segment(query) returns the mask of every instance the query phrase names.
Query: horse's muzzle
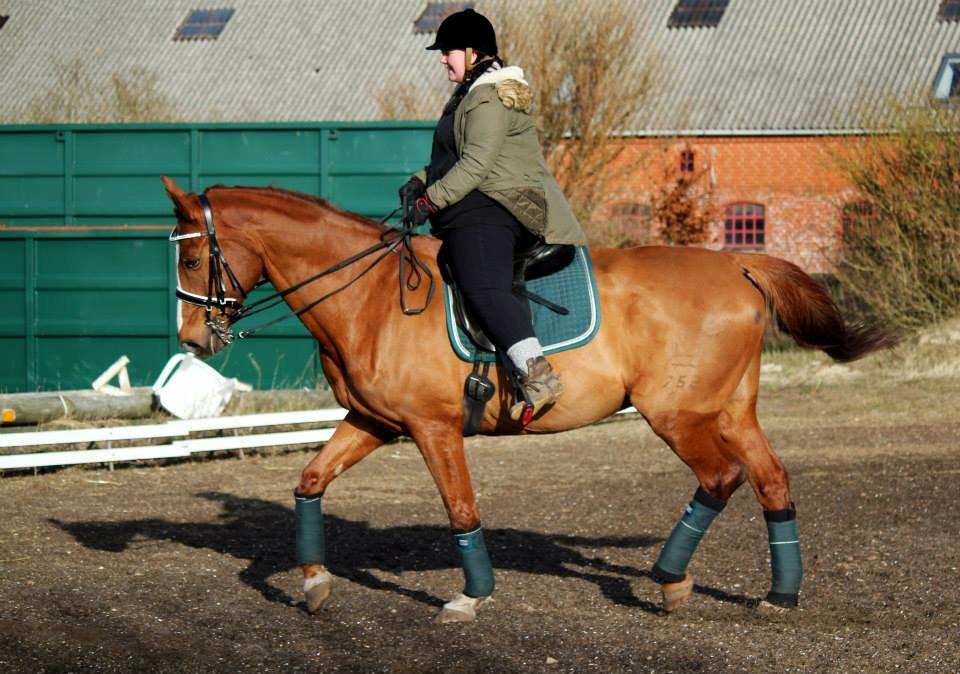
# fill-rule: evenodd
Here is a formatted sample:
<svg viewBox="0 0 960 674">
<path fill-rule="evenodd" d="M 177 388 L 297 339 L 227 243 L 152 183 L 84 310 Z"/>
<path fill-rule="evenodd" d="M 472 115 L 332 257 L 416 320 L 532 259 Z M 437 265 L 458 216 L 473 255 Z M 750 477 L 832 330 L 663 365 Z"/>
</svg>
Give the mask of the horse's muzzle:
<svg viewBox="0 0 960 674">
<path fill-rule="evenodd" d="M 186 341 L 181 341 L 180 345 L 183 350 L 184 351 L 204 360 L 205 359 L 213 355 L 210 349 L 192 341 L 184 340 Z"/>
</svg>

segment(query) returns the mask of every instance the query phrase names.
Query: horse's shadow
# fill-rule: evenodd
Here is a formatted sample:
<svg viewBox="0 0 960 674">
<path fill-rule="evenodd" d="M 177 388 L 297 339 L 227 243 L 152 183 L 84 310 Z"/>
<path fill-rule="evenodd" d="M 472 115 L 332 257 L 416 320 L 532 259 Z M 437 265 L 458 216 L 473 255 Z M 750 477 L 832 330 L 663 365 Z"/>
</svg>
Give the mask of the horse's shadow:
<svg viewBox="0 0 960 674">
<path fill-rule="evenodd" d="M 118 553 L 138 543 L 161 540 L 214 551 L 250 562 L 238 575 L 245 584 L 261 593 L 267 600 L 292 606 L 305 606 L 269 583 L 269 577 L 298 567 L 294 555 L 294 516 L 291 509 L 273 502 L 216 492 L 203 492 L 197 496 L 222 504 L 221 523 L 196 523 L 149 519 L 106 522 L 102 521 L 65 522 L 54 519 L 49 520 L 87 548 Z M 440 606 L 445 601 L 424 591 L 412 589 L 373 574 L 372 569 L 384 574 L 452 568 L 455 563 L 449 528 L 435 525 L 398 526 L 380 529 L 325 513 L 325 530 L 330 551 L 329 571 L 368 588 L 395 592 L 429 605 Z M 594 537 L 547 534 L 528 530 L 485 528 L 485 539 L 495 568 L 584 580 L 594 583 L 609 600 L 620 605 L 637 607 L 650 612 L 659 612 L 657 605 L 637 598 L 630 587 L 629 578 L 650 578 L 650 572 L 585 555 L 578 548 L 628 548 L 653 546 L 664 539 L 648 536 Z M 733 596 L 708 588 L 697 588 L 698 592 L 737 603 L 746 603 L 746 597 Z"/>
</svg>

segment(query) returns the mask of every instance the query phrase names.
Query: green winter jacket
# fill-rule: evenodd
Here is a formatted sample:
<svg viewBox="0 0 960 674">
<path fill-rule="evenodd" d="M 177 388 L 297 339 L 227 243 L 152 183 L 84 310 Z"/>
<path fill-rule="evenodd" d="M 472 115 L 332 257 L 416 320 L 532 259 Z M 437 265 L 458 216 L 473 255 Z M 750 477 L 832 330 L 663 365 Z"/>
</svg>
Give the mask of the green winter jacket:
<svg viewBox="0 0 960 674">
<path fill-rule="evenodd" d="M 552 244 L 584 244 L 586 239 L 581 227 L 555 179 L 544 161 L 534 123 L 528 112 L 532 96 L 520 68 L 511 66 L 485 72 L 472 86 L 454 114 L 454 133 L 459 160 L 442 178 L 428 187 L 427 194 L 433 204 L 442 209 L 460 200 L 475 189 L 494 199 L 508 210 L 528 229 Z M 419 175 L 425 181 L 425 171 Z"/>
</svg>

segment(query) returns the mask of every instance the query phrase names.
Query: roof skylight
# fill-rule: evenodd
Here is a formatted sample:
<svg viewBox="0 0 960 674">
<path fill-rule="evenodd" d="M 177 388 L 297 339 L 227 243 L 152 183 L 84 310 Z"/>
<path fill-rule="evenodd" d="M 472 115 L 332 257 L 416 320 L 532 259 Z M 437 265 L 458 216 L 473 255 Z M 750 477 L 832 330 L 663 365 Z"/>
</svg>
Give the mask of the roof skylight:
<svg viewBox="0 0 960 674">
<path fill-rule="evenodd" d="M 941 21 L 960 21 L 960 0 L 942 0 L 939 10 L 938 16 Z"/>
<path fill-rule="evenodd" d="M 469 8 L 474 8 L 475 2 L 444 2 L 430 1 L 421 15 L 415 22 L 414 27 L 414 34 L 432 33 L 436 32 L 441 22 L 448 16 L 453 13 L 462 11 Z"/>
<path fill-rule="evenodd" d="M 943 100 L 956 99 L 960 96 L 960 54 L 954 53 L 948 53 L 943 56 L 934 81 L 934 98 Z"/>
<path fill-rule="evenodd" d="M 177 30 L 173 40 L 197 40 L 204 39 L 213 40 L 217 39 L 224 29 L 227 23 L 236 11 L 231 8 L 226 9 L 202 10 L 192 10 Z"/>
<path fill-rule="evenodd" d="M 668 21 L 668 28 L 701 27 L 716 27 L 719 23 L 730 0 L 679 0 Z"/>
</svg>

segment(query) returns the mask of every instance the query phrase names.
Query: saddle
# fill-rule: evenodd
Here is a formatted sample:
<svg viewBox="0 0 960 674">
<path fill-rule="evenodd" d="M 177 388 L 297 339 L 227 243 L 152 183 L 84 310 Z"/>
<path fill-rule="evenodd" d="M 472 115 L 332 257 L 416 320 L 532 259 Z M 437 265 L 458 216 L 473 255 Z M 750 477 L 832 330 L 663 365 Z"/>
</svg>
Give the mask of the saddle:
<svg viewBox="0 0 960 674">
<path fill-rule="evenodd" d="M 513 265 L 513 292 L 545 306 L 559 314 L 564 315 L 568 313 L 567 309 L 529 291 L 526 286 L 527 282 L 550 275 L 568 266 L 573 260 L 576 254 L 576 246 L 568 244 L 549 244 L 539 238 L 529 247 L 516 252 Z M 445 282 L 452 288 L 454 300 L 454 312 L 457 323 L 478 347 L 486 351 L 493 352 L 495 347 L 479 326 L 464 302 L 461 291 L 455 283 L 447 261 L 440 261 L 441 273 Z"/>
</svg>

